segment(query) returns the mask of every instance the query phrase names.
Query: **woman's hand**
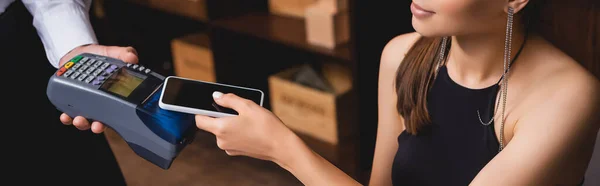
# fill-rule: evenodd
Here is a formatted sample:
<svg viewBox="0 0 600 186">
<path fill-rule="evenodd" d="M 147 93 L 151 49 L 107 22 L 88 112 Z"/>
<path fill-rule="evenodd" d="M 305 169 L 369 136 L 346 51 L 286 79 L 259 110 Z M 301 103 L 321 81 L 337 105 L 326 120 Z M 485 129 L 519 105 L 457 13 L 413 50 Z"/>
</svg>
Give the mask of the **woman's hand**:
<svg viewBox="0 0 600 186">
<path fill-rule="evenodd" d="M 223 94 L 219 92 L 214 92 L 213 96 L 216 103 L 222 106 L 230 108 L 238 112 L 238 116 L 215 118 L 199 115 L 196 116 L 196 121 L 197 127 L 212 133 L 216 135 L 218 147 L 226 151 L 228 155 L 236 156 L 241 155 L 274 162 L 291 173 L 305 185 L 362 185 L 356 181 L 322 157 L 313 151 L 297 136 L 278 119 L 274 114 L 260 106 L 249 100 L 241 98 L 233 94 Z"/>
<path fill-rule="evenodd" d="M 138 63 L 138 59 L 136 50 L 131 47 L 109 46 L 98 45 L 92 44 L 94 45 L 86 45 L 78 47 L 74 49 L 61 58 L 59 65 L 60 67 L 69 60 L 78 55 L 82 53 L 91 53 L 123 60 L 124 62 L 136 64 Z M 73 125 L 80 130 L 86 130 L 91 129 L 95 133 L 101 133 L 106 129 L 105 125 L 100 122 L 95 121 L 91 123 L 85 118 L 81 116 L 76 116 L 73 118 L 64 113 L 60 117 L 61 122 L 66 125 Z"/>
<path fill-rule="evenodd" d="M 240 115 L 228 117 L 216 118 L 200 115 L 196 115 L 196 123 L 198 128 L 213 133 L 216 137 L 218 147 L 224 150 L 228 155 L 235 156 L 241 155 L 275 162 L 280 161 L 284 156 L 281 151 L 286 149 L 286 143 L 291 142 L 294 138 L 295 134 L 284 125 L 273 113 L 251 101 L 237 96 L 233 94 L 225 94 L 218 92 L 214 92 L 213 97 L 216 103 L 222 106 L 230 108 L 237 111 Z"/>
</svg>

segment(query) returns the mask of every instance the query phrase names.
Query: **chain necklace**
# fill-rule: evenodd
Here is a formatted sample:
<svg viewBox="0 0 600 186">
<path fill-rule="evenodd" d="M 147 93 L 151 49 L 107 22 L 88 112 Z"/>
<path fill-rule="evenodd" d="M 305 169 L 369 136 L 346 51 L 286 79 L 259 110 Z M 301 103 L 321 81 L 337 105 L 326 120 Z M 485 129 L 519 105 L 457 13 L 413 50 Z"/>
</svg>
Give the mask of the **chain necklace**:
<svg viewBox="0 0 600 186">
<path fill-rule="evenodd" d="M 502 151 L 504 147 L 504 133 L 505 117 L 506 103 L 508 83 L 507 76 L 510 68 L 509 63 L 511 55 L 512 47 L 512 41 L 513 9 L 509 8 L 505 42 L 504 59 L 504 66 L 503 64 L 504 69 L 503 74 L 501 78 L 501 86 L 502 110 L 500 120 L 501 118 L 500 125 L 500 136 L 499 142 L 500 144 L 499 151 Z M 493 122 L 496 115 L 496 111 L 498 110 L 500 98 L 496 103 L 496 109 L 494 109 L 494 113 L 491 118 L 487 123 L 482 121 L 479 109 L 477 111 L 478 118 L 481 124 L 488 126 Z"/>
</svg>

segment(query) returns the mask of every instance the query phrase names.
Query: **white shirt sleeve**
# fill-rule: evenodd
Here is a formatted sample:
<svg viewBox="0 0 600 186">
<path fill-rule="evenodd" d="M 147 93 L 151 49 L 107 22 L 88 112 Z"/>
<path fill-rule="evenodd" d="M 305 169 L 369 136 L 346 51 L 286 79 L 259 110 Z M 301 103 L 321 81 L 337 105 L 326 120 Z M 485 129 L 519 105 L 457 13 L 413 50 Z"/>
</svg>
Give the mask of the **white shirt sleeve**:
<svg viewBox="0 0 600 186">
<path fill-rule="evenodd" d="M 37 31 L 44 46 L 49 62 L 57 69 L 61 58 L 73 49 L 79 46 L 89 44 L 97 44 L 98 42 L 88 17 L 91 4 L 91 0 L 21 0 L 33 17 L 33 24 Z"/>
</svg>

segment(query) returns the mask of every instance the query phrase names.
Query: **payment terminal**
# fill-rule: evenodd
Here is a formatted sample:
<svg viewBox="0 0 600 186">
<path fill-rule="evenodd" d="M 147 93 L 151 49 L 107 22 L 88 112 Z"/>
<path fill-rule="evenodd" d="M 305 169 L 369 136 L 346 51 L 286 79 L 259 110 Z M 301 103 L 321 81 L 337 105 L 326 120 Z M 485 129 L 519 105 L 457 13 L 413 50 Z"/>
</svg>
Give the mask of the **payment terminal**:
<svg viewBox="0 0 600 186">
<path fill-rule="evenodd" d="M 104 56 L 85 53 L 77 56 L 64 64 L 50 78 L 47 89 L 47 95 L 50 101 L 61 111 L 72 117 L 82 116 L 91 120 L 101 122 L 112 129 L 122 137 L 136 154 L 163 169 L 169 169 L 173 161 L 182 149 L 193 140 L 196 130 L 194 115 L 160 109 L 158 102 L 165 77 L 141 65 L 126 63 L 120 60 Z"/>
</svg>

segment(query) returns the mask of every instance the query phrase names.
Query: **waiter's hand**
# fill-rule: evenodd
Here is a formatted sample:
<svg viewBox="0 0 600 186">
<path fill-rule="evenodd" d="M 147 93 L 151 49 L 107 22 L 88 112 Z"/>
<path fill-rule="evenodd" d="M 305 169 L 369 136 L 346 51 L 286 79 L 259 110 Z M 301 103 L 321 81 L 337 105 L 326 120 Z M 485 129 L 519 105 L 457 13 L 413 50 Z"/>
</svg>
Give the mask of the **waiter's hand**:
<svg viewBox="0 0 600 186">
<path fill-rule="evenodd" d="M 124 62 L 137 64 L 138 60 L 137 53 L 135 49 L 131 47 L 110 46 L 94 45 L 86 45 L 77 47 L 61 58 L 59 65 L 60 67 L 70 59 L 79 54 L 84 53 L 90 53 L 105 56 L 116 58 L 124 61 Z M 77 116 L 73 118 L 65 113 L 63 113 L 60 117 L 61 122 L 66 125 L 73 125 L 80 130 L 87 130 L 91 128 L 92 132 L 97 133 L 102 133 L 105 129 L 105 125 L 100 122 L 95 121 L 90 125 L 87 119 L 81 116 Z"/>
</svg>

